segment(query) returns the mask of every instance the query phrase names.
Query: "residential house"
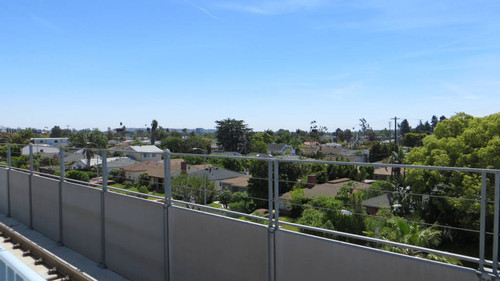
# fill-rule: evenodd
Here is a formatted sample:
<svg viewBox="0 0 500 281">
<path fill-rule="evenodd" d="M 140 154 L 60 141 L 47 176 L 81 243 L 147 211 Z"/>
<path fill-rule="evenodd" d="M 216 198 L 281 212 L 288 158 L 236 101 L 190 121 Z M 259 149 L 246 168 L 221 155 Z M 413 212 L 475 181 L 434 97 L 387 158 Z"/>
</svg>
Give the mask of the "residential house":
<svg viewBox="0 0 500 281">
<path fill-rule="evenodd" d="M 370 215 L 376 215 L 378 211 L 382 208 L 386 208 L 391 209 L 390 198 L 389 199 L 390 193 L 386 193 L 388 194 L 384 194 L 362 201 L 362 206 L 366 208 L 366 212 Z"/>
<path fill-rule="evenodd" d="M 149 184 L 156 186 L 157 190 L 161 190 L 162 186 L 164 182 L 164 165 L 163 161 L 155 162 L 157 161 L 146 161 L 142 162 L 138 162 L 132 165 L 120 168 L 123 170 L 125 179 L 137 184 L 141 174 L 147 173 L 150 179 Z M 199 170 L 189 165 L 182 159 L 171 159 L 170 166 L 171 176 L 177 176 L 183 173 L 191 173 Z"/>
<path fill-rule="evenodd" d="M 272 144 L 268 144 L 267 147 L 267 151 L 274 155 L 282 155 L 286 152 L 284 151 L 288 151 L 292 154 L 295 154 L 295 149 L 294 151 L 293 147 L 286 145 L 288 144 L 278 143 L 274 143 Z"/>
<path fill-rule="evenodd" d="M 208 167 L 204 170 L 201 170 L 191 173 L 192 176 L 198 176 L 202 177 L 206 175 L 208 180 L 212 182 L 214 182 L 215 188 L 218 191 L 222 190 L 223 185 L 222 181 L 234 178 L 236 178 L 246 175 L 243 173 L 237 172 L 219 167 Z"/>
<path fill-rule="evenodd" d="M 251 176 L 247 174 L 245 174 L 234 178 L 226 179 L 220 181 L 222 190 L 229 190 L 234 193 L 235 192 L 242 192 L 247 190 L 248 188 L 249 178 L 250 180 Z"/>
<path fill-rule="evenodd" d="M 308 180 L 308 187 L 303 189 L 305 198 L 314 199 L 321 196 L 335 197 L 343 186 L 348 187 L 354 191 L 359 190 L 364 190 L 370 188 L 371 185 L 366 183 L 355 181 L 348 178 L 343 178 L 329 181 L 329 182 L 321 184 L 315 184 L 316 180 L 315 176 L 311 176 Z M 279 196 L 280 202 L 280 208 L 285 209 L 289 204 L 288 202 L 292 199 L 290 191 Z"/>
<path fill-rule="evenodd" d="M 141 145 L 139 146 L 131 146 L 126 149 L 125 150 L 125 154 L 132 159 L 138 161 L 142 162 L 145 161 L 159 161 L 162 159 L 162 155 L 163 151 L 156 146 L 154 145 Z"/>
<path fill-rule="evenodd" d="M 47 144 L 35 144 L 37 145 L 32 145 L 33 149 L 33 154 L 40 154 L 42 157 L 55 158 L 59 157 L 59 148 L 54 146 L 51 146 Z M 29 146 L 26 146 L 22 148 L 21 153 L 23 155 L 30 155 L 30 150 Z"/>
<path fill-rule="evenodd" d="M 298 149 L 300 149 L 300 154 L 305 155 L 311 155 L 315 154 L 319 151 L 320 147 L 321 146 L 302 146 Z"/>
</svg>

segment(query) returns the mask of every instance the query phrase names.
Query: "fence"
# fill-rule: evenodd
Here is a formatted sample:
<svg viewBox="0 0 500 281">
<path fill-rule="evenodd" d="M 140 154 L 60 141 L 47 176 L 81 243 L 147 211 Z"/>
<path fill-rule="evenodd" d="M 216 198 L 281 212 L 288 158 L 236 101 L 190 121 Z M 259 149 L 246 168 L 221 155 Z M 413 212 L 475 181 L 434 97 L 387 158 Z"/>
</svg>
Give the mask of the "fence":
<svg viewBox="0 0 500 281">
<path fill-rule="evenodd" d="M 102 158 L 102 186 L 70 180 L 65 177 L 65 148 L 58 153 L 60 175 L 55 176 L 35 171 L 34 156 L 31 152 L 29 169 L 13 168 L 11 146 L 7 145 L 6 161 L 0 170 L 0 211 L 15 218 L 45 235 L 77 251 L 122 275 L 133 280 L 177 280 L 266 280 L 324 280 L 334 276 L 339 279 L 363 280 L 368 277 L 372 280 L 474 280 L 480 276 L 487 278 L 498 277 L 498 238 L 498 230 L 499 170 L 437 167 L 302 160 L 296 161 L 284 159 L 181 154 L 164 152 L 164 196 L 142 193 L 108 186 L 107 154 L 114 151 L 98 150 Z M 478 257 L 411 245 L 355 234 L 288 222 L 280 220 L 280 188 L 287 180 L 280 179 L 280 165 L 290 163 L 399 168 L 474 173 L 481 173 L 481 197 L 473 202 L 481 202 L 480 229 L 462 229 L 451 226 L 440 226 L 450 230 L 474 232 L 479 236 Z M 250 198 L 266 201 L 269 212 L 268 218 L 212 207 L 194 202 L 173 199 L 170 162 L 172 157 L 193 157 L 246 160 L 266 163 L 267 177 L 255 179 L 267 182 L 267 198 Z M 388 245 L 458 259 L 469 263 L 473 268 L 455 266 L 369 248 L 370 245 Z M 362 245 L 322 238 L 284 229 L 288 226 L 317 233 L 363 242 Z M 487 200 L 488 183 L 488 177 L 494 177 L 494 200 Z M 492 230 L 487 227 L 487 208 L 494 208 Z M 240 220 L 226 216 L 246 217 L 257 223 Z M 207 190 L 203 188 L 203 201 Z M 492 258 L 486 259 L 488 252 Z M 441 195 L 428 195 L 437 198 Z"/>
</svg>

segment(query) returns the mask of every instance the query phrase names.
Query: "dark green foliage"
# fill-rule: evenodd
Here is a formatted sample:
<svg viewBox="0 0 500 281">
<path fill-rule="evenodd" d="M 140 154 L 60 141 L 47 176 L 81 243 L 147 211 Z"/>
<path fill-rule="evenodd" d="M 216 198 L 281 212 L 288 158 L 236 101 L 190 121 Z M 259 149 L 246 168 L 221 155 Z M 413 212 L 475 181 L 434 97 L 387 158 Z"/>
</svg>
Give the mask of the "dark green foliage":
<svg viewBox="0 0 500 281">
<path fill-rule="evenodd" d="M 216 196 L 216 199 L 222 204 L 224 208 L 227 208 L 229 204 L 230 202 L 231 204 L 232 194 L 230 190 L 226 189 L 224 190 Z"/>
<path fill-rule="evenodd" d="M 403 145 L 409 147 L 411 147 L 422 146 L 423 144 L 422 140 L 428 135 L 424 133 L 408 133 L 404 135 L 403 141 Z"/>
<path fill-rule="evenodd" d="M 303 189 L 297 188 L 297 189 L 290 191 L 291 195 L 291 199 L 290 204 L 291 202 L 290 213 L 290 217 L 294 218 L 298 218 L 301 216 L 304 209 L 304 205 L 309 201 L 309 199 L 305 197 Z"/>
<path fill-rule="evenodd" d="M 348 209 L 353 213 L 349 214 L 341 210 L 345 210 L 347 209 L 343 202 L 334 198 L 330 197 L 321 196 L 309 202 L 303 212 L 302 216 L 298 221 L 298 223 L 307 225 L 357 234 L 362 234 L 365 228 L 364 223 L 364 217 L 359 213 L 362 209 L 361 205 L 362 197 L 361 193 L 356 192 L 352 199 L 352 207 Z M 313 234 L 331 238 L 331 235 L 300 229 L 301 232 Z"/>
<path fill-rule="evenodd" d="M 394 144 L 390 143 L 387 143 L 373 142 L 372 146 L 370 149 L 369 162 L 371 163 L 380 161 L 390 156 L 392 151 L 394 150 Z"/>
<path fill-rule="evenodd" d="M 188 174 L 182 174 L 172 179 L 172 191 L 174 199 L 181 200 L 188 202 L 193 201 L 198 204 L 204 204 L 204 184 L 203 177 L 191 176 L 186 175 Z M 215 195 L 215 187 L 213 182 L 206 180 L 206 195 L 207 205 L 214 201 Z"/>
<path fill-rule="evenodd" d="M 250 138 L 252 131 L 248 126 L 243 120 L 238 120 L 227 118 L 228 119 L 220 120 L 216 121 L 217 127 L 216 125 L 217 132 L 216 130 L 217 144 L 225 151 L 229 151 L 245 153 L 249 151 L 251 143 Z"/>
<path fill-rule="evenodd" d="M 256 198 L 263 199 L 256 201 L 257 207 L 265 207 L 267 204 L 269 177 L 268 172 L 268 161 L 252 161 L 249 168 L 250 172 L 252 176 L 249 181 L 249 185 L 248 192 L 249 196 Z M 286 162 L 281 162 L 279 165 L 279 193 L 282 194 L 291 190 L 296 182 L 301 177 L 302 173 L 301 167 L 298 163 Z"/>
<path fill-rule="evenodd" d="M 405 119 L 399 124 L 400 134 L 403 136 L 408 133 L 411 132 L 411 128 L 407 119 Z"/>
<path fill-rule="evenodd" d="M 256 209 L 256 205 L 253 200 L 239 200 L 241 201 L 231 202 L 229 205 L 229 209 L 233 211 L 244 213 L 250 213 L 252 212 Z"/>
<path fill-rule="evenodd" d="M 70 170 L 65 172 L 65 177 L 76 180 L 88 182 L 90 180 L 89 176 L 86 172 L 82 171 L 72 170 Z"/>
<path fill-rule="evenodd" d="M 51 130 L 50 137 L 53 138 L 58 138 L 63 136 L 63 134 L 62 129 L 58 126 L 54 126 Z"/>
<path fill-rule="evenodd" d="M 124 175 L 123 170 L 122 170 L 118 168 L 111 170 L 109 174 L 110 179 L 111 179 L 118 183 L 122 183 L 124 179 Z"/>
</svg>

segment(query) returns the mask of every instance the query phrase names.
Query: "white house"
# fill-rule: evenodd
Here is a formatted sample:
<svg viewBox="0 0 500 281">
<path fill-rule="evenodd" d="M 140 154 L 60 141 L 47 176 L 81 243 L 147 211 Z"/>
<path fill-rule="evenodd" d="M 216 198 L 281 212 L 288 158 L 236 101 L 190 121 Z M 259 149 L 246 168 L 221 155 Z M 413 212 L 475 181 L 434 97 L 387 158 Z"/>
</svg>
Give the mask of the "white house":
<svg viewBox="0 0 500 281">
<path fill-rule="evenodd" d="M 132 146 L 128 147 L 125 151 L 126 156 L 127 156 L 137 161 L 159 161 L 161 160 L 163 151 L 156 146 L 154 145 L 144 145 L 140 146 Z"/>
<path fill-rule="evenodd" d="M 33 145 L 33 153 L 34 155 L 39 153 L 40 154 L 45 157 L 53 158 L 58 157 L 59 153 L 59 148 L 52 146 L 38 144 L 40 145 Z M 23 155 L 30 155 L 29 146 L 26 146 L 22 148 L 21 153 Z"/>
</svg>

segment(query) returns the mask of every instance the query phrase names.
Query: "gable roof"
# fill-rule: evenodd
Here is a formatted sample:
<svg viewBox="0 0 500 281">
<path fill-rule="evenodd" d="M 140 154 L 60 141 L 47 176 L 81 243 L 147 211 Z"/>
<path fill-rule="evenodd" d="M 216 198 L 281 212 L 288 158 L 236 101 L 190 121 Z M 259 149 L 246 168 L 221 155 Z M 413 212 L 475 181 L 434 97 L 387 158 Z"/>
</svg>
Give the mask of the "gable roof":
<svg viewBox="0 0 500 281">
<path fill-rule="evenodd" d="M 267 150 L 271 151 L 272 152 L 281 152 L 286 148 L 289 146 L 287 144 L 279 143 L 272 143 L 267 145 Z"/>
<path fill-rule="evenodd" d="M 252 176 L 248 175 L 244 174 L 246 175 L 241 175 L 241 176 L 229 179 L 222 180 L 221 182 L 224 184 L 228 184 L 232 186 L 241 187 L 248 187 L 248 182 L 251 177 Z"/>
<path fill-rule="evenodd" d="M 388 196 L 390 194 L 383 194 L 378 196 L 362 201 L 362 206 L 366 207 L 377 208 L 381 208 L 385 207 L 390 209 L 390 202 Z"/>
<path fill-rule="evenodd" d="M 164 152 L 156 146 L 154 145 L 142 145 L 140 146 L 131 146 L 126 150 L 132 150 L 136 152 L 145 153 L 159 153 Z"/>
<path fill-rule="evenodd" d="M 326 155 L 339 155 L 342 151 L 343 149 L 340 147 L 322 146 L 321 145 L 320 150 L 321 152 Z"/>
<path fill-rule="evenodd" d="M 299 148 L 301 152 L 302 153 L 306 154 L 315 153 L 319 150 L 319 146 L 301 146 L 303 147 L 299 147 Z"/>
<path fill-rule="evenodd" d="M 138 162 L 135 164 L 120 168 L 125 172 L 136 172 L 147 173 L 151 177 L 160 178 L 164 178 L 164 162 L 148 161 L 144 161 L 142 162 Z M 170 165 L 171 175 L 178 175 L 181 171 L 181 163 L 186 161 L 180 159 L 171 159 Z M 192 171 L 191 167 L 188 165 L 187 169 Z M 198 169 L 193 169 L 196 170 Z"/>
<path fill-rule="evenodd" d="M 370 184 L 362 183 L 363 182 L 354 181 L 348 178 L 342 178 L 340 179 L 332 180 L 326 183 L 322 184 L 318 184 L 310 188 L 304 188 L 304 196 L 311 199 L 316 198 L 320 196 L 325 196 L 332 197 L 336 196 L 342 187 L 352 182 L 355 186 L 354 187 L 346 186 L 354 190 L 359 190 L 368 189 L 370 186 Z M 280 196 L 281 199 L 290 200 L 291 198 L 291 193 L 287 192 Z"/>
<path fill-rule="evenodd" d="M 204 177 L 202 176 L 206 174 L 208 176 L 208 180 L 213 181 L 217 181 L 222 180 L 239 177 L 243 175 L 242 173 L 236 172 L 226 169 L 218 167 L 209 167 L 211 168 L 208 168 L 204 171 L 202 170 L 194 172 L 190 175 Z"/>
</svg>

